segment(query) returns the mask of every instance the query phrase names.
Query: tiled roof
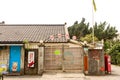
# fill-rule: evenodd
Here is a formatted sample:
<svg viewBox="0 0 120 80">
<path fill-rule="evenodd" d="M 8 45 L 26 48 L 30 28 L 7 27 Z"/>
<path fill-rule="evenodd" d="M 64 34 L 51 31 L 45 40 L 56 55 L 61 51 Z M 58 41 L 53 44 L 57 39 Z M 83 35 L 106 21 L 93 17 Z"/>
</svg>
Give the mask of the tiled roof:
<svg viewBox="0 0 120 80">
<path fill-rule="evenodd" d="M 7 43 L 16 42 L 16 43 L 25 41 L 26 40 L 30 42 L 40 42 L 38 41 L 43 40 L 45 42 L 67 42 L 67 40 L 65 36 L 67 34 L 65 29 L 65 25 L 63 24 L 55 24 L 51 25 L 53 24 L 49 25 L 50 24 L 46 25 L 48 24 L 43 25 L 39 24 L 16 24 L 18 25 L 14 24 L 13 25 L 11 24 L 4 24 L 0 25 L 0 43 Z M 55 38 L 52 40 L 51 41 L 50 37 L 52 34 Z M 62 34 L 62 37 L 60 38 L 57 37 L 58 34 Z"/>
</svg>

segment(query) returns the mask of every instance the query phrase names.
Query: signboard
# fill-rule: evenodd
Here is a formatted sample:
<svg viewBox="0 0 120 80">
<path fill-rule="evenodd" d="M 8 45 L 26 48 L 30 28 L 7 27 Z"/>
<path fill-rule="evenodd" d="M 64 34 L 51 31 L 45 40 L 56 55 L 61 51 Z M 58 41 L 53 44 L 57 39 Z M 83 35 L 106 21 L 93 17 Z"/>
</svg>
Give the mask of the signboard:
<svg viewBox="0 0 120 80">
<path fill-rule="evenodd" d="M 100 59 L 100 54 L 97 50 L 93 50 L 95 51 L 92 51 L 91 56 L 93 59 L 98 60 Z"/>
<path fill-rule="evenodd" d="M 29 51 L 28 54 L 28 67 L 34 67 L 34 58 L 35 54 L 34 51 Z"/>
</svg>

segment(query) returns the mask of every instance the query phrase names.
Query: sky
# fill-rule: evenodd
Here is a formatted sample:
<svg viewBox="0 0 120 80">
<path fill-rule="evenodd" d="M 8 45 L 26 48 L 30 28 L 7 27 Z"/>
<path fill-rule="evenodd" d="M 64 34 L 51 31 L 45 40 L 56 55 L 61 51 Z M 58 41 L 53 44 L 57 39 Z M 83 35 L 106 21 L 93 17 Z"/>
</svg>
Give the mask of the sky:
<svg viewBox="0 0 120 80">
<path fill-rule="evenodd" d="M 90 22 L 90 25 L 92 25 L 93 13 L 93 9 L 92 0 L 0 0 L 0 22 L 5 21 L 6 24 L 64 24 L 66 21 L 67 25 L 68 26 L 69 26 L 73 25 L 75 21 L 76 21 L 80 22 L 82 18 L 84 18 L 86 19 L 86 23 Z M 120 9 L 119 11 L 120 5 L 120 0 L 95 0 L 96 6 L 98 11 L 94 12 L 94 22 L 100 23 L 105 21 L 112 26 L 115 26 L 118 31 L 120 32 L 120 26 L 119 28 L 120 22 Z"/>
</svg>

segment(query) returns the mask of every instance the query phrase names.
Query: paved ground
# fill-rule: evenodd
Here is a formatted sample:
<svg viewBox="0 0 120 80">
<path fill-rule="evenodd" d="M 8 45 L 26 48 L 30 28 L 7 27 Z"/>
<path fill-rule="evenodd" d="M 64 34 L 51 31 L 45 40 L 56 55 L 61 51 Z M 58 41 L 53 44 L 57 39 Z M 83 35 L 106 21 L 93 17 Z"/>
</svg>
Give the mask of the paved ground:
<svg viewBox="0 0 120 80">
<path fill-rule="evenodd" d="M 44 73 L 43 76 L 6 76 L 5 75 L 4 80 L 120 80 L 120 67 L 112 65 L 112 74 L 111 75 L 99 76 L 85 76 L 84 74 L 80 73 Z"/>
<path fill-rule="evenodd" d="M 120 66 L 118 66 L 112 65 L 112 70 L 111 75 L 99 76 L 84 76 L 88 79 L 86 80 L 120 80 Z"/>
</svg>

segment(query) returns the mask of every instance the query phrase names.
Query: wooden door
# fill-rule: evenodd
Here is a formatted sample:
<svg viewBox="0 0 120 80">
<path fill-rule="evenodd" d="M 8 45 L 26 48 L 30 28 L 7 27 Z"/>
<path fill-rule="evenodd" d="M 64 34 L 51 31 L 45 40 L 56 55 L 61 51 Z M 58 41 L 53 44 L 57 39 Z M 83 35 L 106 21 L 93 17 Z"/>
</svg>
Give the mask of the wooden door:
<svg viewBox="0 0 120 80">
<path fill-rule="evenodd" d="M 44 63 L 45 69 L 46 70 L 62 70 L 62 48 L 56 47 L 45 47 L 45 57 L 44 61 L 45 59 L 45 65 Z"/>
<path fill-rule="evenodd" d="M 28 49 L 30 50 L 25 50 L 25 69 L 24 70 L 26 71 L 24 71 L 26 75 L 33 75 L 37 74 L 38 70 L 38 49 Z"/>
</svg>

